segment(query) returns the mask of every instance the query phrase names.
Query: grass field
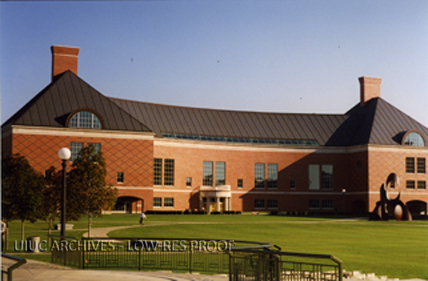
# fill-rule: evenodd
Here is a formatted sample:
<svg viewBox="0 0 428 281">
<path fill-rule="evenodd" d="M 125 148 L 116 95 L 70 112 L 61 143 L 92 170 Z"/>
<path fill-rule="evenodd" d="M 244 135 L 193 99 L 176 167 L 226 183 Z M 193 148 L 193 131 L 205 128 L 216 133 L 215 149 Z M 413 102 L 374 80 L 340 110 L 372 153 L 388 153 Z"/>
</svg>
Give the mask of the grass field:
<svg viewBox="0 0 428 281">
<path fill-rule="evenodd" d="M 384 274 L 390 278 L 417 278 L 428 279 L 428 221 L 398 222 L 394 221 L 382 222 L 375 222 L 364 220 L 348 220 L 321 218 L 249 215 L 149 215 L 143 227 L 125 229 L 109 232 L 109 237 L 136 237 L 216 239 L 245 240 L 249 241 L 270 242 L 280 246 L 283 251 L 308 253 L 331 254 L 342 260 L 345 270 L 359 270 L 366 273 L 375 273 L 379 276 Z M 138 215 L 106 215 L 101 218 L 94 218 L 93 227 L 108 227 L 132 225 L 138 225 Z M 47 222 L 37 222 L 33 224 L 26 223 L 26 237 L 36 235 L 45 240 L 47 234 Z M 67 235 L 80 238 L 87 228 L 87 221 L 83 219 L 78 222 L 74 222 L 74 231 L 67 231 Z M 12 222 L 9 229 L 10 233 L 9 249 L 14 249 L 13 240 L 20 240 L 20 222 Z M 47 260 L 46 255 L 34 256 L 39 260 Z"/>
</svg>

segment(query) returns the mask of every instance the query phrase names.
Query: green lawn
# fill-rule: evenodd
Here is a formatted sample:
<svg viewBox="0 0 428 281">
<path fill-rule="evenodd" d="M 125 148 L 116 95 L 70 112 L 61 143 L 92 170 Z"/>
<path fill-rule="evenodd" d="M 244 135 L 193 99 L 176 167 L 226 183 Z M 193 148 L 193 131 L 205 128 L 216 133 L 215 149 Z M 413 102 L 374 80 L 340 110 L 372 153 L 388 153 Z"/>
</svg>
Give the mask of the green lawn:
<svg viewBox="0 0 428 281">
<path fill-rule="evenodd" d="M 377 276 L 386 275 L 390 278 L 419 278 L 428 279 L 428 221 L 398 222 L 394 221 L 382 222 L 370 222 L 366 220 L 353 220 L 347 221 L 335 219 L 278 216 L 230 215 L 149 215 L 143 227 L 118 230 L 109 233 L 109 237 L 138 237 L 216 239 L 245 240 L 249 241 L 270 242 L 280 246 L 283 251 L 326 254 L 331 254 L 342 260 L 345 270 L 359 270 L 366 273 L 374 272 Z M 105 215 L 101 218 L 94 218 L 93 227 L 108 227 L 138 224 L 139 215 Z M 47 222 L 37 222 L 33 224 L 26 223 L 26 237 L 36 235 L 46 238 L 47 228 Z M 78 222 L 74 222 L 75 231 L 67 231 L 67 235 L 81 237 L 87 227 L 87 220 L 83 219 Z M 11 222 L 10 227 L 10 238 L 9 247 L 13 250 L 13 239 L 20 240 L 20 222 Z"/>
</svg>

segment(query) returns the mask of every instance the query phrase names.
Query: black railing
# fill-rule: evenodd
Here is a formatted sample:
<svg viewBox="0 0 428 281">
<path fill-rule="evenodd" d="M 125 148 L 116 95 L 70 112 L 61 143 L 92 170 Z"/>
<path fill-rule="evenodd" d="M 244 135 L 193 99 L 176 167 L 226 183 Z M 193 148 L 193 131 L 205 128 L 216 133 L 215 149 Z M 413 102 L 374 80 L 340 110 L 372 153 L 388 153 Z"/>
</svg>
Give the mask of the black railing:
<svg viewBox="0 0 428 281">
<path fill-rule="evenodd" d="M 180 272 L 194 272 L 214 274 L 229 274 L 229 280 L 314 281 L 342 281 L 342 262 L 333 256 L 329 255 L 305 254 L 299 253 L 283 252 L 279 246 L 269 243 L 229 240 L 184 239 L 148 238 L 137 239 L 133 238 L 84 238 L 80 240 L 70 237 L 52 236 L 52 262 L 84 269 L 114 269 L 143 270 L 166 270 Z"/>
<path fill-rule="evenodd" d="M 254 280 L 289 281 L 342 281 L 342 262 L 334 256 L 328 255 L 324 255 L 297 253 L 277 251 L 273 251 L 268 249 L 260 250 L 254 250 L 248 249 L 232 249 L 230 259 L 230 269 L 229 273 L 230 279 L 235 281 Z"/>
<path fill-rule="evenodd" d="M 7 274 L 7 279 L 8 281 L 12 281 L 13 279 L 13 270 L 14 270 L 22 265 L 26 263 L 26 259 L 9 255 L 7 254 L 1 253 L 2 259 L 10 259 L 15 261 L 17 262 L 7 268 L 7 270 L 3 270 L 3 267 L 2 269 L 1 280 L 4 280 L 3 277 L 4 274 Z M 4 261 L 3 264 L 4 265 L 5 265 Z"/>
</svg>

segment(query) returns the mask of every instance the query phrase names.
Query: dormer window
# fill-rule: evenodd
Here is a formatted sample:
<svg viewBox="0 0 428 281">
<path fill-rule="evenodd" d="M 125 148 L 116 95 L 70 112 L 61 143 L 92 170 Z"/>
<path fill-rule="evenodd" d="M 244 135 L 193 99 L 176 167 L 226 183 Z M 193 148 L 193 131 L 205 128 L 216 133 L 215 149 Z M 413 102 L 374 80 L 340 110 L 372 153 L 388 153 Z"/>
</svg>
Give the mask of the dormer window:
<svg viewBox="0 0 428 281">
<path fill-rule="evenodd" d="M 421 134 L 417 133 L 419 132 L 411 131 L 405 135 L 403 144 L 405 145 L 416 146 L 424 147 L 425 145 L 425 141 Z"/>
<path fill-rule="evenodd" d="M 72 117 L 69 122 L 69 127 L 76 128 L 85 128 L 100 129 L 102 128 L 101 123 L 99 119 L 94 113 L 86 111 L 81 111 L 76 113 L 72 116 Z"/>
</svg>

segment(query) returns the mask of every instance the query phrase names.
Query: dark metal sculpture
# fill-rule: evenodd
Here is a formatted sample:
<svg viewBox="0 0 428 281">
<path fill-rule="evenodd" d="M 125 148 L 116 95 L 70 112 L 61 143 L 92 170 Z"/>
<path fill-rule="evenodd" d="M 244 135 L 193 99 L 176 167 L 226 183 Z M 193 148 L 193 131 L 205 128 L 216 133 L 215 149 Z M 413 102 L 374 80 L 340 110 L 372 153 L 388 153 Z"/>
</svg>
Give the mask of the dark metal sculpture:
<svg viewBox="0 0 428 281">
<path fill-rule="evenodd" d="M 380 191 L 380 195 L 381 199 L 376 203 L 376 207 L 370 214 L 369 220 L 383 220 L 387 221 L 389 219 L 389 215 L 388 210 L 392 210 L 394 212 L 394 216 L 397 221 L 403 220 L 407 221 L 411 221 L 412 217 L 407 207 L 400 199 L 400 192 L 395 199 L 390 199 L 385 188 L 389 185 L 399 185 L 399 178 L 395 173 L 391 173 L 387 178 L 386 183 L 381 185 Z"/>
</svg>

